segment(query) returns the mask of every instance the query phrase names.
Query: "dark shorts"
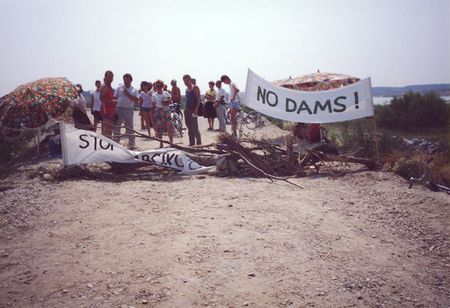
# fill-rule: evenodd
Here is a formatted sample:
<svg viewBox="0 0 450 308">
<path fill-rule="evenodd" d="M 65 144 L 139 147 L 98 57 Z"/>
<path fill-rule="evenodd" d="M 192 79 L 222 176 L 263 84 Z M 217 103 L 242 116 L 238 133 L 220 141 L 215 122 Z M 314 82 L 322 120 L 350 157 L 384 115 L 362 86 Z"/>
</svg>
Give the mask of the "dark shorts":
<svg viewBox="0 0 450 308">
<path fill-rule="evenodd" d="M 145 107 L 141 107 L 141 111 L 145 112 L 149 112 L 152 111 L 152 108 L 148 107 L 149 108 Z"/>
</svg>

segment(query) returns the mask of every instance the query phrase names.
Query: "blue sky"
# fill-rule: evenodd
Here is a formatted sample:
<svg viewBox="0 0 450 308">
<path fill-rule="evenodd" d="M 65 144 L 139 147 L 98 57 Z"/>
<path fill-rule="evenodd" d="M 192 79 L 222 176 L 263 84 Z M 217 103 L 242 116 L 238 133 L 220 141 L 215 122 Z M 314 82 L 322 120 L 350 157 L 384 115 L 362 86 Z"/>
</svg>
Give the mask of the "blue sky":
<svg viewBox="0 0 450 308">
<path fill-rule="evenodd" d="M 136 88 L 142 80 L 154 80 L 160 78 L 167 82 L 174 78 L 182 85 L 181 76 L 187 72 L 197 78 L 201 90 L 206 91 L 208 80 L 214 80 L 227 73 L 243 90 L 248 67 L 268 81 L 318 71 L 343 73 L 363 78 L 371 77 L 373 86 L 400 86 L 413 84 L 450 83 L 450 1 L 446 0 L 345 0 L 335 1 L 331 0 L 225 1 L 175 0 L 171 1 L 135 0 L 0 0 L 0 36 L 2 40 L 0 63 L 0 95 L 6 94 L 19 85 L 43 77 L 64 76 L 76 83 L 81 83 L 86 90 L 93 89 L 95 79 L 102 79 L 105 70 L 112 70 L 115 74 L 114 86 L 121 83 L 123 74 L 132 73 Z"/>
</svg>

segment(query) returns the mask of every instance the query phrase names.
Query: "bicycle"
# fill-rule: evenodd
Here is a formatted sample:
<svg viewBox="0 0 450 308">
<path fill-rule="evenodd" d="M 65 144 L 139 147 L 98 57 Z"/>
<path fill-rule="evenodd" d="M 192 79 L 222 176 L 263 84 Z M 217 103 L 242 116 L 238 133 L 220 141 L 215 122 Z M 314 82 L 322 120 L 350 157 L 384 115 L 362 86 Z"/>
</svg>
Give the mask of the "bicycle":
<svg viewBox="0 0 450 308">
<path fill-rule="evenodd" d="M 248 129 L 253 130 L 263 127 L 265 124 L 261 116 L 261 114 L 255 111 L 252 111 L 247 114 L 246 113 L 246 118 L 244 121 L 245 124 Z"/>
<path fill-rule="evenodd" d="M 237 114 L 237 121 L 238 125 L 242 123 L 243 124 L 249 129 L 252 130 L 263 127 L 264 126 L 264 122 L 261 116 L 261 114 L 255 111 L 251 111 L 248 113 L 242 110 L 239 110 Z M 230 108 L 227 108 L 226 113 L 226 124 L 230 125 L 231 121 L 231 117 Z"/>
<path fill-rule="evenodd" d="M 424 173 L 419 177 L 410 177 L 409 182 L 409 187 L 407 188 L 411 189 L 414 182 L 415 183 L 421 183 L 426 179 L 427 175 L 428 165 L 433 159 L 434 158 L 429 158 L 424 164 Z M 425 182 L 425 186 L 433 191 L 438 192 L 446 192 L 444 193 L 450 194 L 450 188 L 440 184 L 434 182 L 430 180 Z"/>
<path fill-rule="evenodd" d="M 173 103 L 169 105 L 170 119 L 170 121 L 174 130 L 175 135 L 180 136 L 178 137 L 183 137 L 183 129 L 184 131 L 183 124 L 183 116 L 181 112 L 179 114 L 177 111 L 177 103 Z"/>
</svg>

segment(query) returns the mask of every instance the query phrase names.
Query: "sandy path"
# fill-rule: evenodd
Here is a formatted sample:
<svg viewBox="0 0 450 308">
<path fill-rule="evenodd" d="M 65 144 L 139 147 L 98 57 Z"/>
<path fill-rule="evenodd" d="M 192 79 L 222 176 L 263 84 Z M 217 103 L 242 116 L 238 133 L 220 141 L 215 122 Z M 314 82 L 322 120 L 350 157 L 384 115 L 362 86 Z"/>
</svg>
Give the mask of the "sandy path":
<svg viewBox="0 0 450 308">
<path fill-rule="evenodd" d="M 206 306 L 229 307 L 247 306 L 260 307 L 368 307 L 446 307 L 450 305 L 449 277 L 450 269 L 449 242 L 450 200 L 447 195 L 429 192 L 418 186 L 408 190 L 404 180 L 387 173 L 362 171 L 338 177 L 320 176 L 293 180 L 306 187 L 303 191 L 283 182 L 271 183 L 264 179 L 242 178 L 220 178 L 209 176 L 171 176 L 152 181 L 139 178 L 117 182 L 79 180 L 60 182 L 48 182 L 28 177 L 29 171 L 22 171 L 1 182 L 0 201 L 0 306 L 27 307 L 145 307 L 198 307 Z M 217 133 L 203 131 L 205 143 Z"/>
</svg>

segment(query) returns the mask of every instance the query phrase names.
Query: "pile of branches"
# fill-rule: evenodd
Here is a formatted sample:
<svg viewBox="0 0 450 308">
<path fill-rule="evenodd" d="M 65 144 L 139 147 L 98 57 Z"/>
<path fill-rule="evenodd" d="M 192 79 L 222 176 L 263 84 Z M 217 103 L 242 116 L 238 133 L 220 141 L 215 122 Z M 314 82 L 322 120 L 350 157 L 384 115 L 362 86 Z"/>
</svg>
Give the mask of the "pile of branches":
<svg viewBox="0 0 450 308">
<path fill-rule="evenodd" d="M 305 170 L 310 166 L 315 166 L 318 172 L 317 164 L 326 161 L 331 161 L 360 163 L 364 164 L 370 169 L 375 169 L 378 167 L 376 163 L 369 159 L 339 155 L 335 149 L 330 151 L 330 146 L 321 146 L 317 149 L 308 149 L 305 155 L 301 155 L 293 150 L 293 136 L 286 137 L 286 147 L 282 147 L 273 143 L 269 140 L 252 138 L 245 135 L 238 139 L 228 134 L 222 134 L 218 136 L 217 143 L 206 145 L 187 147 L 175 144 L 168 141 L 149 136 L 133 130 L 136 136 L 148 138 L 167 144 L 174 148 L 184 151 L 193 160 L 202 165 L 209 166 L 216 165 L 217 174 L 225 176 L 234 175 L 264 176 L 272 180 L 281 180 L 288 181 L 287 179 L 291 177 L 297 177 L 305 175 Z"/>
<path fill-rule="evenodd" d="M 194 160 L 199 163 L 206 166 L 215 165 L 220 168 L 220 161 L 225 161 L 227 165 L 226 172 L 230 175 L 236 175 L 243 174 L 259 176 L 263 175 L 271 179 L 286 179 L 286 177 L 297 177 L 305 174 L 304 170 L 309 166 L 315 166 L 318 171 L 317 162 L 332 161 L 358 163 L 366 165 L 371 170 L 377 169 L 378 165 L 373 160 L 349 156 L 339 155 L 336 149 L 329 145 L 325 144 L 321 144 L 318 148 L 308 149 L 303 156 L 293 150 L 293 136 L 287 136 L 285 141 L 286 148 L 278 146 L 269 140 L 252 138 L 245 135 L 238 139 L 228 134 L 222 134 L 218 136 L 218 142 L 213 144 L 189 147 L 177 145 L 168 141 L 149 136 L 136 131 L 132 130 L 138 137 L 143 137 L 152 139 L 183 151 Z M 245 165 L 238 165 L 239 160 L 243 161 Z"/>
<path fill-rule="evenodd" d="M 218 142 L 215 146 L 216 150 L 226 154 L 226 161 L 235 163 L 231 164 L 235 168 L 230 168 L 230 163 L 228 163 L 225 172 L 232 175 L 241 174 L 256 176 L 264 176 L 272 180 L 286 180 L 291 177 L 297 177 L 306 175 L 306 170 L 310 170 L 313 166 L 318 173 L 320 166 L 327 162 L 355 163 L 364 165 L 370 170 L 375 170 L 380 167 L 378 163 L 371 159 L 339 154 L 337 148 L 331 144 L 321 143 L 311 148 L 307 148 L 302 155 L 294 150 L 294 140 L 291 136 L 286 136 L 285 147 L 274 144 L 270 140 L 258 139 L 246 137 L 238 139 L 226 134 L 223 134 L 218 137 Z M 237 165 L 241 159 L 244 164 Z M 220 167 L 218 163 L 216 167 Z"/>
<path fill-rule="evenodd" d="M 286 149 L 282 148 L 263 139 L 259 140 L 252 138 L 245 137 L 238 140 L 227 134 L 223 134 L 218 137 L 219 142 L 216 146 L 217 149 L 226 153 L 229 153 L 229 159 L 236 160 L 241 158 L 248 167 L 246 173 L 253 175 L 260 175 L 262 174 L 266 176 L 270 175 L 275 176 L 299 176 L 303 175 L 303 167 L 291 159 L 290 158 Z"/>
</svg>

